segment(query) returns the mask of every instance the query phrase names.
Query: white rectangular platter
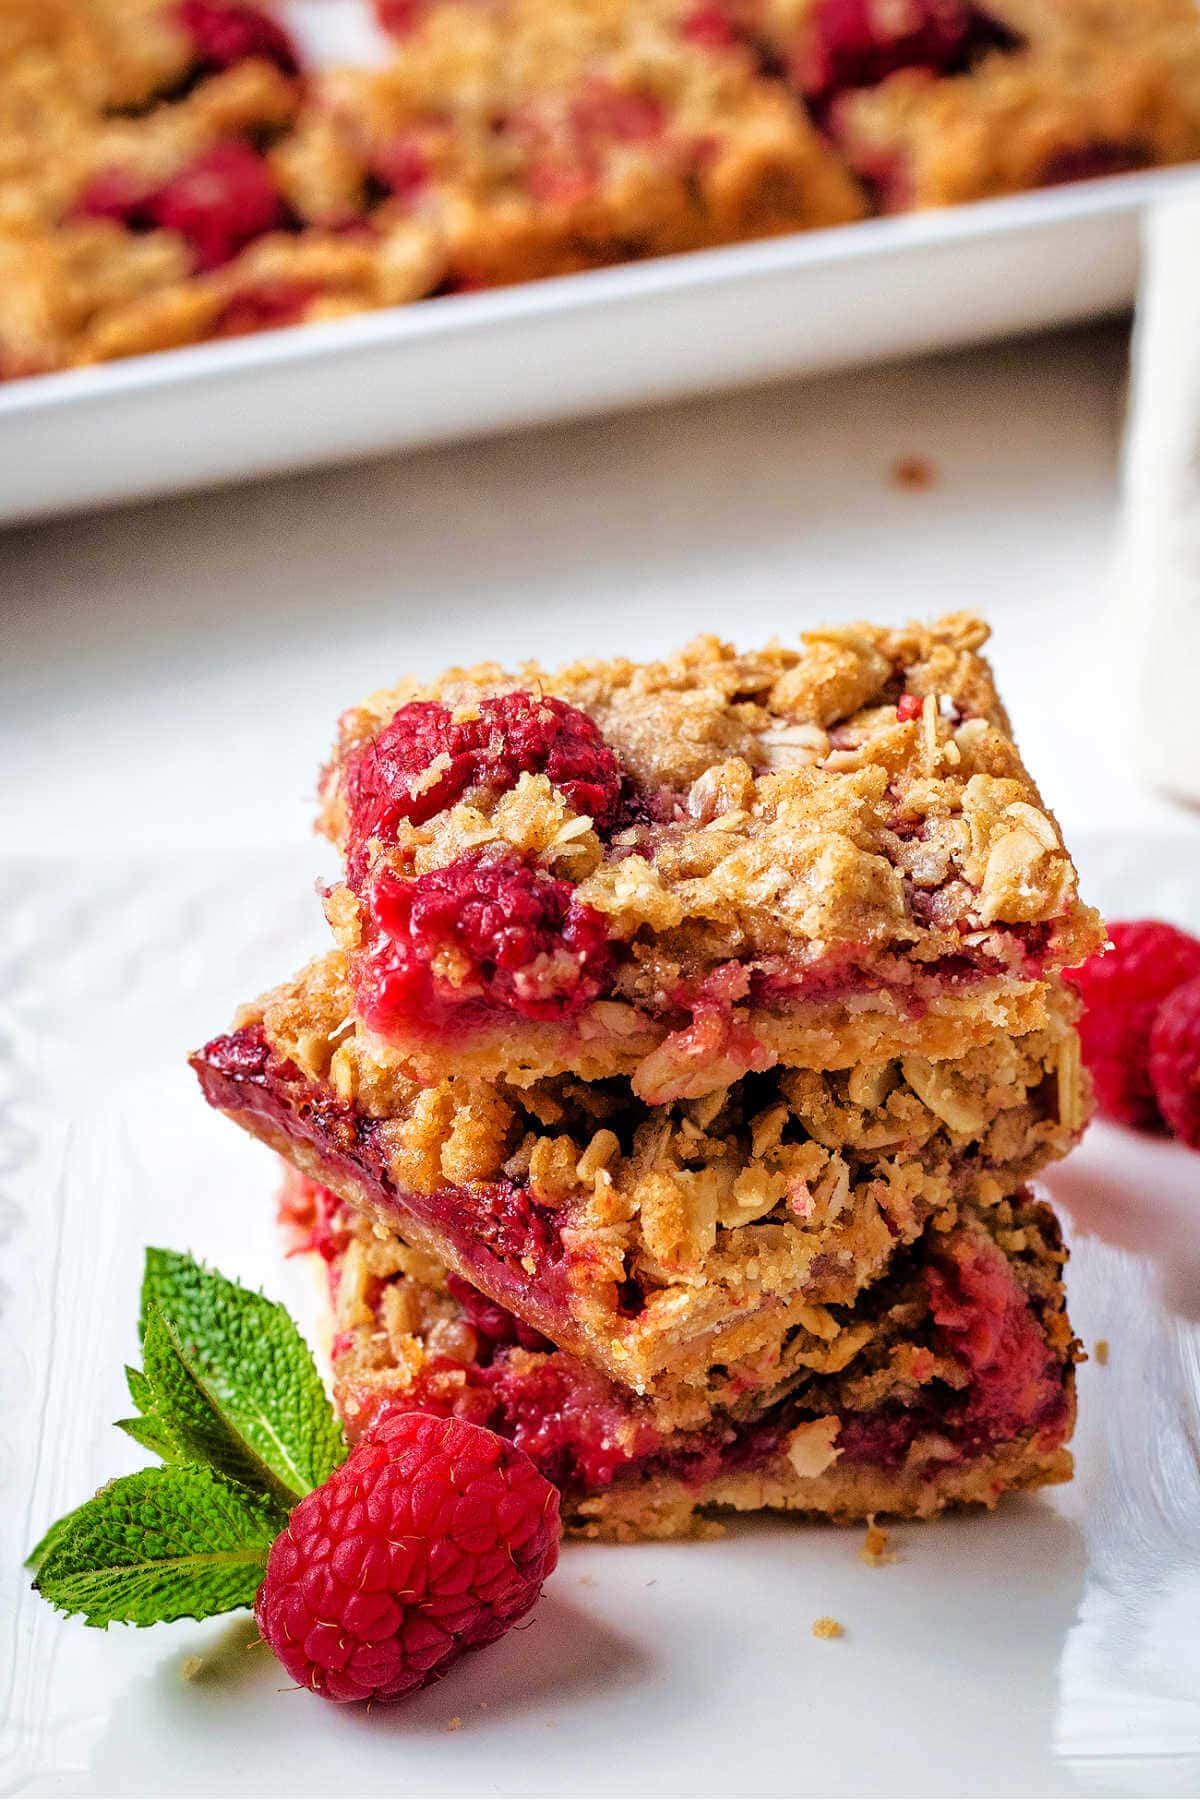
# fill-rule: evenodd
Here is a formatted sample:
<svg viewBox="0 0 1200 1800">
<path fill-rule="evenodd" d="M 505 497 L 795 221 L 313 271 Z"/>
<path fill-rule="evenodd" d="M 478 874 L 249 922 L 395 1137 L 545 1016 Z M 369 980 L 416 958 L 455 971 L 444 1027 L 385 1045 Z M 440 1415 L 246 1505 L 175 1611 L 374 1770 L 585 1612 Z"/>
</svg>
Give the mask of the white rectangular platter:
<svg viewBox="0 0 1200 1800">
<path fill-rule="evenodd" d="M 429 302 L 334 322 L 183 349 L 0 386 L 0 524 L 707 392 L 724 387 L 954 347 L 1121 312 L 1135 296 L 1141 215 L 1157 196 L 1198 178 L 1192 168 L 1119 177 L 938 212 L 887 219 Z"/>
<path fill-rule="evenodd" d="M 331 1708 L 292 1687 L 260 1645 L 250 1616 L 103 1634 L 58 1617 L 30 1589 L 21 1560 L 48 1522 L 113 1475 L 147 1460 L 108 1424 L 128 1411 L 121 1364 L 136 1360 L 137 1285 L 146 1243 L 189 1249 L 308 1315 L 309 1273 L 283 1261 L 272 1217 L 274 1158 L 204 1108 L 183 1056 L 250 994 L 313 948 L 322 929 L 305 853 L 8 862 L 1 868 L 0 1107 L 0 1367 L 0 1794 L 28 1796 L 479 1796 L 905 1796 L 1194 1796 L 1200 1789 L 1200 1468 L 1200 1369 L 1195 1152 L 1100 1125 L 1050 1182 L 1071 1223 L 1071 1315 L 1085 1344 L 1111 1340 L 1111 1362 L 1082 1368 L 1075 1482 L 999 1510 L 894 1528 L 895 1564 L 871 1569 L 860 1560 L 861 1531 L 762 1518 L 736 1520 L 718 1543 L 569 1546 L 530 1623 L 400 1708 Z M 1192 848 L 1180 838 L 1109 834 L 1077 840 L 1086 890 L 1116 917 L 1141 907 L 1200 924 Z M 826 1613 L 845 1624 L 844 1641 L 818 1642 L 810 1625 Z"/>
</svg>

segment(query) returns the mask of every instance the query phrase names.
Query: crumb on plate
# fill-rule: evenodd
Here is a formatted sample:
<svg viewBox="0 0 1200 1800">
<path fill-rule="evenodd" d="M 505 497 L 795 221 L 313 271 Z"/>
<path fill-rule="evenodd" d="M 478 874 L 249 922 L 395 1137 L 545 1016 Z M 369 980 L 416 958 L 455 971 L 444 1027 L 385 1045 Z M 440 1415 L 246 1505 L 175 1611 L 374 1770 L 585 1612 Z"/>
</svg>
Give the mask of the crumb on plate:
<svg viewBox="0 0 1200 1800">
<path fill-rule="evenodd" d="M 890 1533 L 888 1529 L 878 1525 L 872 1515 L 868 1519 L 868 1523 L 860 1553 L 861 1560 L 870 1566 L 877 1567 L 897 1561 L 897 1553 L 890 1548 Z"/>
<path fill-rule="evenodd" d="M 841 1622 L 831 1616 L 823 1615 L 814 1620 L 811 1628 L 813 1636 L 819 1639 L 828 1640 L 837 1639 L 845 1636 L 845 1629 Z"/>
</svg>

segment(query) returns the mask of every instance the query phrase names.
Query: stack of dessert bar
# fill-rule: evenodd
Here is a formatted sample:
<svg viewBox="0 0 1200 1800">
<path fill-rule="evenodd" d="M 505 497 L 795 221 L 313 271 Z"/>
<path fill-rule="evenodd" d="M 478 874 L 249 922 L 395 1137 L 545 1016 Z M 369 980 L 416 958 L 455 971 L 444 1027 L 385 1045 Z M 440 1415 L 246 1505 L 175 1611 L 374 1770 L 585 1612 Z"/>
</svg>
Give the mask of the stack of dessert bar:
<svg viewBox="0 0 1200 1800">
<path fill-rule="evenodd" d="M 464 1414 L 518 1441 L 561 1488 L 569 1527 L 593 1536 L 679 1535 L 720 1509 L 920 1515 L 1068 1476 L 1076 1347 L 1063 1303 L 1061 1234 L 1028 1181 L 1078 1140 L 1090 1108 L 1064 969 L 1104 942 L 1054 822 L 1020 760 L 982 648 L 987 628 L 958 615 L 900 629 L 839 626 L 747 654 L 704 636 L 664 662 L 582 661 L 554 671 L 484 665 L 382 691 L 346 714 L 323 783 L 322 827 L 343 853 L 345 876 L 325 897 L 337 947 L 258 1002 L 192 1060 L 209 1101 L 289 1160 L 283 1211 L 294 1238 L 329 1263 L 336 1397 L 351 1438 L 392 1405 Z"/>
</svg>

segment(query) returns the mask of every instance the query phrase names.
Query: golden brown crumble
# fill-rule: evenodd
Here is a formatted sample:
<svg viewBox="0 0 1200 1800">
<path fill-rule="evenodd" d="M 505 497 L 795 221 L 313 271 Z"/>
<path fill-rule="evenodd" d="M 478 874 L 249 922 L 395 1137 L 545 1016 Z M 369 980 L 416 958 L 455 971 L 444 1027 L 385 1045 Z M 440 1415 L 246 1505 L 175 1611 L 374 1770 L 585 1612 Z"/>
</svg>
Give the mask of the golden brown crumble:
<svg viewBox="0 0 1200 1800">
<path fill-rule="evenodd" d="M 839 140 L 853 166 L 885 171 L 881 200 L 891 211 L 932 207 L 1015 193 L 1048 181 L 1191 160 L 1200 155 L 1200 38 L 1193 0 L 997 0 L 986 11 L 1024 41 L 1014 48 L 994 51 L 967 73 L 931 81 L 912 70 L 843 97 L 838 116 Z"/>
<path fill-rule="evenodd" d="M 1200 29 L 1192 0 L 993 0 L 986 13 L 1009 36 L 948 75 L 903 69 L 874 86 L 849 86 L 830 108 L 806 84 L 818 17 L 812 0 L 517 0 L 425 0 L 386 67 L 311 69 L 300 78 L 258 57 L 216 72 L 205 66 L 173 0 L 0 0 L 0 376 L 35 374 L 278 324 L 333 318 L 426 297 L 860 219 L 873 210 L 942 205 L 1135 166 L 1177 163 L 1200 156 Z M 98 173 L 172 175 L 193 148 L 234 136 L 263 154 L 286 218 L 213 271 L 195 267 L 179 231 L 132 217 L 80 222 L 77 201 Z"/>
<path fill-rule="evenodd" d="M 881 1567 L 897 1562 L 897 1553 L 890 1548 L 890 1533 L 888 1529 L 877 1524 L 873 1515 L 868 1517 L 863 1543 L 860 1552 L 860 1559 L 870 1567 Z"/>
<path fill-rule="evenodd" d="M 1106 1338 L 1099 1338 L 1093 1346 L 1093 1356 L 1098 1366 L 1104 1367 L 1108 1365 L 1110 1357 L 1110 1344 Z"/>
<path fill-rule="evenodd" d="M 824 1640 L 835 1640 L 845 1636 L 845 1628 L 841 1622 L 828 1615 L 822 1615 L 813 1621 L 811 1629 L 812 1635 L 816 1638 Z"/>
</svg>

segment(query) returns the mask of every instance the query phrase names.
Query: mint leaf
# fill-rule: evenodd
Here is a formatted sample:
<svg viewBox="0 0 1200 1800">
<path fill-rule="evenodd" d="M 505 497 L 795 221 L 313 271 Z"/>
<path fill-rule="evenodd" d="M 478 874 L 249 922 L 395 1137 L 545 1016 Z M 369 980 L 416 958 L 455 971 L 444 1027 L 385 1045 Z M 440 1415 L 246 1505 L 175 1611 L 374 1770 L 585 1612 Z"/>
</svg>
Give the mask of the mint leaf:
<svg viewBox="0 0 1200 1800">
<path fill-rule="evenodd" d="M 212 1457 L 218 1466 L 261 1488 L 289 1506 L 328 1477 L 346 1456 L 344 1440 L 308 1347 L 284 1308 L 196 1263 L 189 1255 L 149 1248 L 142 1293 L 143 1330 L 146 1349 L 145 1387 L 131 1387 L 137 1404 L 151 1392 L 154 1397 L 143 1427 L 156 1441 L 149 1446 L 164 1455 L 160 1442 L 174 1441 L 175 1455 Z M 164 1335 L 155 1323 L 156 1311 L 170 1330 Z"/>
<path fill-rule="evenodd" d="M 278 1525 L 276 1511 L 268 1501 L 203 1468 L 178 1464 L 163 1468 L 152 1468 L 115 1480 L 50 1530 L 44 1543 L 33 1587 L 62 1612 L 82 1614 L 87 1624 L 103 1628 L 115 1620 L 141 1626 L 188 1617 L 198 1619 L 252 1605 Z"/>
<path fill-rule="evenodd" d="M 152 1387 L 145 1374 L 140 1370 L 126 1364 L 125 1373 L 128 1390 L 135 1407 L 142 1413 L 152 1412 L 154 1408 L 154 1396 Z"/>
<path fill-rule="evenodd" d="M 301 1495 L 281 1481 L 243 1433 L 238 1415 L 230 1411 L 219 1389 L 209 1382 L 203 1367 L 186 1358 L 175 1329 L 152 1301 L 147 1306 L 143 1348 L 145 1371 L 127 1371 L 131 1393 L 144 1412 L 142 1418 L 117 1422 L 126 1433 L 165 1461 L 200 1463 L 271 1498 L 280 1510 L 280 1526 Z"/>
<path fill-rule="evenodd" d="M 46 1532 L 25 1559 L 25 1566 L 36 1572 L 55 1546 L 66 1538 L 84 1507 L 80 1506 L 70 1511 L 50 1526 Z"/>
<path fill-rule="evenodd" d="M 116 1426 L 142 1447 L 166 1462 L 191 1459 L 181 1456 L 176 1437 L 153 1417 L 136 1417 L 116 1421 Z"/>
<path fill-rule="evenodd" d="M 166 1461 L 180 1460 L 177 1439 L 156 1416 L 157 1403 L 154 1388 L 143 1372 L 128 1365 L 124 1368 L 130 1396 L 143 1416 L 116 1421 L 116 1426 L 144 1448 Z"/>
</svg>

